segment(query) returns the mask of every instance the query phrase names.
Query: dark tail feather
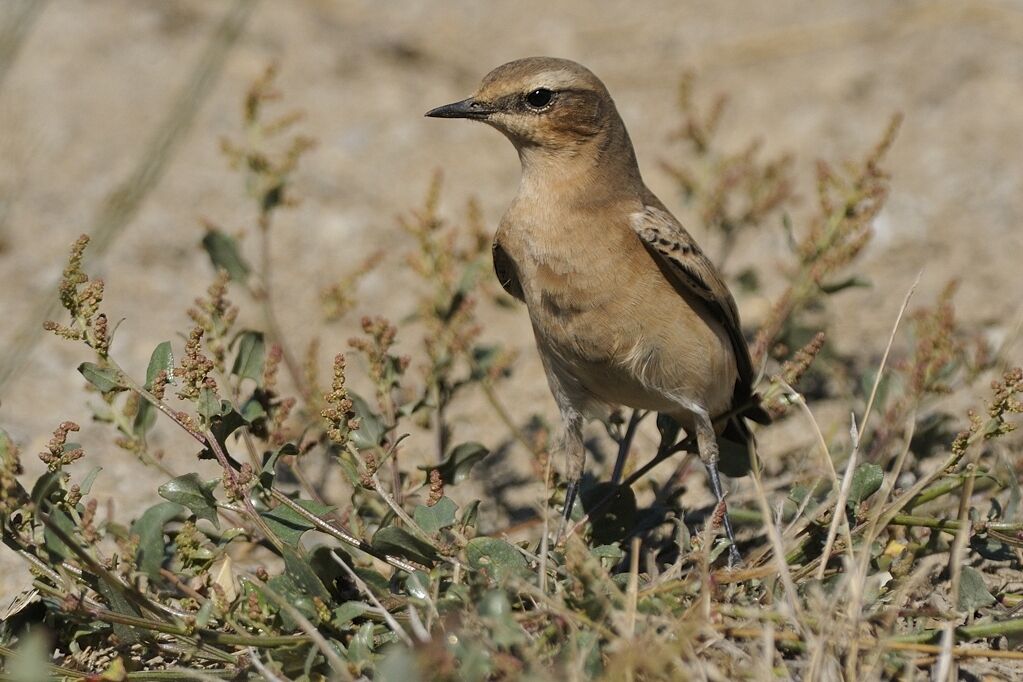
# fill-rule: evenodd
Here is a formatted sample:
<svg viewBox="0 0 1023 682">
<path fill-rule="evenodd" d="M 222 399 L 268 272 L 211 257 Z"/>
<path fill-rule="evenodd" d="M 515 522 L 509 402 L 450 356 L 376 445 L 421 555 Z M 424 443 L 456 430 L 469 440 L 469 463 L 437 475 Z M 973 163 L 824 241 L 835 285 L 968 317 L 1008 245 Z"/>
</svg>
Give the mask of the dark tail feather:
<svg viewBox="0 0 1023 682">
<path fill-rule="evenodd" d="M 751 457 L 755 457 L 756 449 L 755 439 L 746 422 L 744 416 L 733 416 L 729 419 L 725 428 L 719 437 L 719 470 L 724 474 L 730 477 L 741 477 L 749 473 L 751 468 Z M 757 410 L 764 411 L 758 405 Z"/>
<path fill-rule="evenodd" d="M 745 417 L 765 426 L 772 421 L 770 414 L 760 402 L 760 394 L 756 393 L 750 393 L 748 388 L 745 392 L 745 397 L 737 397 L 732 399 L 732 405 L 738 406 L 737 412 Z"/>
<path fill-rule="evenodd" d="M 773 420 L 770 414 L 761 404 L 761 399 L 759 394 L 754 394 L 747 399 L 748 407 L 740 412 L 742 416 L 755 422 L 762 425 L 769 425 Z"/>
<path fill-rule="evenodd" d="M 766 425 L 771 423 L 772 417 L 761 404 L 760 396 L 755 393 L 744 398 L 738 398 L 733 404 L 740 406 L 729 418 L 724 429 L 719 437 L 719 447 L 720 455 L 719 468 L 721 472 L 731 477 L 740 477 L 749 473 L 751 466 L 751 457 L 756 457 L 756 444 L 755 439 L 745 420 L 749 419 L 759 424 Z"/>
</svg>

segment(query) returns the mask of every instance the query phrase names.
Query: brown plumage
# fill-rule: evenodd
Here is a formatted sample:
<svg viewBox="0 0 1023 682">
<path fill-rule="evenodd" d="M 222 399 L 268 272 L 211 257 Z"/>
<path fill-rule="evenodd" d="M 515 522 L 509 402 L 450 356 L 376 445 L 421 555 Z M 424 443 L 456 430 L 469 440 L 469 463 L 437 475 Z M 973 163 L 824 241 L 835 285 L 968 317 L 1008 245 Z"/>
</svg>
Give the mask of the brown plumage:
<svg viewBox="0 0 1023 682">
<path fill-rule="evenodd" d="M 505 134 L 519 153 L 522 169 L 519 191 L 502 220 L 494 242 L 494 266 L 502 286 L 527 306 L 548 381 L 564 420 L 570 507 L 585 458 L 581 431 L 585 419 L 605 415 L 609 407 L 620 405 L 671 414 L 696 440 L 717 498 L 723 497 L 717 473 L 719 433 L 747 448 L 753 439 L 743 419 L 768 420 L 753 394 L 754 373 L 735 302 L 717 270 L 688 233 L 643 183 L 628 133 L 604 84 L 586 68 L 568 60 L 540 57 L 514 61 L 491 71 L 471 98 L 430 111 L 427 116 L 482 120 Z M 739 449 L 740 454 L 722 468 L 735 475 L 749 470 L 749 449 Z"/>
</svg>

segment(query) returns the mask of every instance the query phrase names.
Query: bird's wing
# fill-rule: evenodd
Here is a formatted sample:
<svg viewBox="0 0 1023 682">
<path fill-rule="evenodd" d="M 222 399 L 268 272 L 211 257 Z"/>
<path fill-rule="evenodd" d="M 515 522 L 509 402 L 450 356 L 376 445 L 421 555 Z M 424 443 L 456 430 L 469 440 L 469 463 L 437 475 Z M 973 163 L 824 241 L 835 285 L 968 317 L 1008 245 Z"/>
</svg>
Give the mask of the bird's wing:
<svg viewBox="0 0 1023 682">
<path fill-rule="evenodd" d="M 721 324 L 731 342 L 738 372 L 735 398 L 741 403 L 751 398 L 754 375 L 749 349 L 741 330 L 738 309 L 732 296 L 713 263 L 700 249 L 693 238 L 669 212 L 653 199 L 645 204 L 643 210 L 632 215 L 632 226 L 650 253 L 659 263 L 677 290 L 693 293 L 704 303 L 709 314 Z M 751 418 L 757 419 L 758 415 L 749 414 Z"/>
</svg>

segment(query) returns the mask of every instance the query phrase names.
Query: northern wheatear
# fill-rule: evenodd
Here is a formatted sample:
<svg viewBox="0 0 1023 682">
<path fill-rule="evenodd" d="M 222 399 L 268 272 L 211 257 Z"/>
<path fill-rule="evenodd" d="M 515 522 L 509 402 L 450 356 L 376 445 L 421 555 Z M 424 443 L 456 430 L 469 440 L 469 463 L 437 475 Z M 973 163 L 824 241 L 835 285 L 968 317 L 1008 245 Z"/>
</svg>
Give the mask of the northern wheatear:
<svg viewBox="0 0 1023 682">
<path fill-rule="evenodd" d="M 748 472 L 752 436 L 743 418 L 769 422 L 753 391 L 754 372 L 735 302 L 718 271 L 689 234 L 643 183 L 627 130 L 604 84 L 584 66 L 562 59 L 539 57 L 513 61 L 490 72 L 471 98 L 431 110 L 426 116 L 480 120 L 503 132 L 519 153 L 522 170 L 518 193 L 500 223 L 493 247 L 495 271 L 507 293 L 526 303 L 546 375 L 564 422 L 563 446 L 567 463 L 566 520 L 571 511 L 586 458 L 581 429 L 585 419 L 606 415 L 609 407 L 618 405 L 660 412 L 674 417 L 695 440 L 716 498 L 722 501 L 717 434 L 739 445 L 736 461 L 724 461 L 726 472 L 737 474 Z M 732 529 L 725 516 L 726 531 L 732 543 L 731 560 L 737 560 Z"/>
</svg>

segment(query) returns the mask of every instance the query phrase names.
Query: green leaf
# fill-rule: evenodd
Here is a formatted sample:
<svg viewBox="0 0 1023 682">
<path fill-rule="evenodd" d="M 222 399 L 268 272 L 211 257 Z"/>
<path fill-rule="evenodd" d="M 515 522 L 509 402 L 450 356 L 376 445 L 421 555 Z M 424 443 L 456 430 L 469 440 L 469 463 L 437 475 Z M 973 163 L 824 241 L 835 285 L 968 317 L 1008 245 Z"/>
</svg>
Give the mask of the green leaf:
<svg viewBox="0 0 1023 682">
<path fill-rule="evenodd" d="M 232 411 L 229 403 L 221 400 L 214 389 L 203 387 L 199 392 L 197 403 L 197 412 L 208 424 L 215 418 L 223 417 Z"/>
<path fill-rule="evenodd" d="M 350 566 L 353 560 L 349 554 L 339 547 L 333 547 L 328 545 L 320 544 L 308 551 L 307 563 L 330 592 L 334 603 L 342 594 L 347 594 L 350 587 L 350 583 L 348 575 L 340 565 L 338 559 L 344 562 Z M 339 559 L 334 558 L 335 554 Z"/>
<path fill-rule="evenodd" d="M 499 345 L 482 345 L 477 345 L 472 348 L 472 355 L 474 363 L 472 378 L 478 380 L 487 376 L 490 370 L 495 364 L 499 360 L 503 357 L 503 347 Z"/>
<path fill-rule="evenodd" d="M 87 474 L 79 486 L 79 492 L 83 497 L 89 494 L 97 476 L 102 471 L 102 467 L 97 466 L 92 468 Z"/>
<path fill-rule="evenodd" d="M 216 229 L 210 229 L 201 242 L 215 268 L 226 270 L 231 279 L 240 282 L 245 282 L 251 269 L 241 256 L 235 239 Z"/>
<path fill-rule="evenodd" d="M 464 295 L 470 293 L 476 286 L 481 274 L 490 267 L 484 260 L 477 260 L 467 264 L 464 269 L 457 285 L 457 292 Z"/>
<path fill-rule="evenodd" d="M 221 414 L 213 418 L 210 429 L 221 445 L 225 446 L 227 438 L 236 430 L 249 423 L 244 416 L 237 411 L 233 409 L 227 401 L 221 401 Z"/>
<path fill-rule="evenodd" d="M 521 625 L 517 623 L 514 616 L 511 601 L 505 591 L 501 589 L 492 589 L 483 594 L 479 601 L 478 612 L 487 622 L 493 643 L 502 648 L 509 648 L 525 643 L 528 639 Z"/>
<path fill-rule="evenodd" d="M 748 292 L 758 292 L 761 286 L 759 276 L 755 268 L 749 266 L 737 274 L 736 280 L 742 290 Z"/>
<path fill-rule="evenodd" d="M 486 618 L 499 619 L 512 615 L 512 605 L 506 593 L 502 590 L 493 589 L 486 592 L 479 601 L 477 608 L 478 614 Z"/>
<path fill-rule="evenodd" d="M 435 469 L 439 471 L 441 478 L 445 484 L 453 485 L 462 482 L 469 474 L 473 466 L 490 454 L 490 450 L 478 442 L 467 442 L 456 446 L 440 465 L 428 465 L 417 467 L 421 470 L 429 472 Z"/>
<path fill-rule="evenodd" d="M 830 483 L 821 479 L 815 487 L 811 488 L 808 484 L 798 483 L 794 484 L 789 490 L 788 499 L 797 507 L 804 504 L 807 496 L 811 496 L 815 500 L 821 500 L 831 491 L 832 487 Z"/>
<path fill-rule="evenodd" d="M 150 429 L 155 425 L 157 416 L 157 410 L 152 404 L 142 398 L 138 404 L 138 408 L 132 423 L 132 434 L 138 438 L 143 438 Z"/>
<path fill-rule="evenodd" d="M 432 567 L 438 558 L 437 552 L 431 545 L 416 537 L 404 529 L 393 526 L 388 526 L 377 531 L 372 540 L 372 546 L 379 551 L 388 554 L 406 558 L 421 564 Z"/>
<path fill-rule="evenodd" d="M 246 423 L 251 424 L 260 419 L 264 419 L 268 416 L 266 411 L 262 404 L 257 399 L 249 399 L 243 403 L 240 412 L 240 416 Z"/>
<path fill-rule="evenodd" d="M 355 665 L 359 671 L 371 668 L 377 657 L 374 653 L 376 638 L 374 634 L 374 624 L 371 620 L 361 625 L 348 644 L 346 660 L 351 664 Z M 461 664 L 458 668 L 461 672 Z"/>
<path fill-rule="evenodd" d="M 479 500 L 474 500 L 464 507 L 460 516 L 459 524 L 463 531 L 469 527 L 475 528 L 478 517 L 478 511 L 481 501 Z"/>
<path fill-rule="evenodd" d="M 355 458 L 353 454 L 347 450 L 342 450 L 337 453 L 335 460 L 347 482 L 357 489 L 362 487 L 362 482 L 361 477 L 358 471 L 358 466 Z"/>
<path fill-rule="evenodd" d="M 880 380 L 877 384 L 877 392 L 875 398 L 875 405 L 880 406 L 886 405 L 888 400 L 889 395 L 899 394 L 891 389 L 899 387 L 899 382 L 895 375 L 891 373 L 887 373 L 882 375 Z M 860 379 L 860 389 L 864 396 L 868 396 L 872 393 L 874 385 L 877 380 L 877 368 L 871 368 L 864 372 Z M 916 429 L 913 435 L 916 436 Z"/>
<path fill-rule="evenodd" d="M 153 351 L 147 368 L 146 379 L 144 386 L 146 390 L 152 390 L 154 381 L 161 371 L 165 371 L 169 377 L 173 373 L 173 358 L 170 341 L 166 341 L 159 344 Z M 157 408 L 145 399 L 139 401 L 138 408 L 133 420 L 132 433 L 135 437 L 142 439 L 151 428 L 155 425 L 157 417 Z"/>
<path fill-rule="evenodd" d="M 528 566 L 524 557 L 515 547 L 500 539 L 485 537 L 478 537 L 469 541 L 466 547 L 466 555 L 470 566 L 477 570 L 485 570 L 492 579 L 499 583 L 517 576 L 524 576 L 528 571 Z"/>
<path fill-rule="evenodd" d="M 397 387 L 400 383 L 400 378 L 404 372 L 404 368 L 401 359 L 398 357 L 389 355 L 385 358 L 384 367 L 383 379 L 387 387 Z"/>
<path fill-rule="evenodd" d="M 852 505 L 858 505 L 869 497 L 880 488 L 883 482 L 883 470 L 879 465 L 871 463 L 863 463 L 857 467 L 853 474 L 853 479 L 850 485 L 848 500 Z"/>
<path fill-rule="evenodd" d="M 113 611 L 117 613 L 131 617 L 140 617 L 141 613 L 126 597 L 119 586 L 111 585 L 107 580 L 99 580 L 97 587 L 97 591 L 104 596 Z M 132 643 L 140 641 L 141 637 L 140 632 L 134 628 L 120 623 L 113 623 L 112 628 L 115 635 L 127 642 Z"/>
<path fill-rule="evenodd" d="M 826 294 L 834 294 L 846 289 L 853 288 L 868 288 L 873 285 L 870 281 L 854 275 L 842 280 L 826 283 L 820 285 L 822 291 Z"/>
<path fill-rule="evenodd" d="M 415 508 L 413 516 L 417 524 L 426 532 L 430 534 L 438 533 L 441 529 L 454 525 L 457 506 L 449 497 L 443 497 L 432 506 L 419 505 Z"/>
<path fill-rule="evenodd" d="M 591 556 L 598 558 L 604 558 L 619 562 L 625 555 L 625 554 L 618 544 L 606 544 L 593 547 L 590 551 Z"/>
<path fill-rule="evenodd" d="M 318 596 L 322 599 L 329 599 L 322 584 L 317 587 L 318 579 L 313 575 L 307 586 L 304 581 L 309 581 L 308 566 L 303 569 L 304 561 L 294 550 L 286 547 L 283 556 L 285 563 L 285 571 L 267 581 L 266 587 L 275 592 L 277 596 L 285 600 L 314 625 L 319 622 L 319 614 L 312 597 Z M 289 613 L 277 605 L 275 599 L 268 602 L 277 609 L 286 630 L 297 630 L 299 626 Z"/>
<path fill-rule="evenodd" d="M 195 472 L 173 478 L 158 488 L 159 496 L 188 508 L 197 518 L 206 519 L 219 529 L 219 521 L 216 510 L 216 500 L 212 492 L 219 483 L 219 479 L 213 479 L 204 483 Z"/>
<path fill-rule="evenodd" d="M 288 506 L 282 504 L 271 510 L 260 514 L 269 527 L 282 541 L 291 546 L 297 546 L 304 533 L 315 528 L 311 522 Z M 333 510 L 333 506 L 324 505 L 312 500 L 294 500 L 297 505 L 316 516 L 321 517 Z"/>
<path fill-rule="evenodd" d="M 181 505 L 173 502 L 162 502 L 148 509 L 131 525 L 130 534 L 139 536 L 139 544 L 136 556 L 136 563 L 141 570 L 154 577 L 158 574 L 164 558 L 166 544 L 163 529 L 166 524 L 183 513 L 184 509 Z"/>
<path fill-rule="evenodd" d="M 1008 500 L 1004 510 L 1004 519 L 1015 522 L 1019 520 L 1021 505 L 1023 498 L 1019 482 L 1015 476 L 1011 475 L 1006 477 L 1010 491 Z"/>
<path fill-rule="evenodd" d="M 600 633 L 586 630 L 580 630 L 575 642 L 576 649 L 579 653 L 583 679 L 595 679 L 602 678 L 604 670 L 600 643 Z"/>
<path fill-rule="evenodd" d="M 407 576 L 405 583 L 405 588 L 409 595 L 417 599 L 428 600 L 430 597 L 430 586 L 431 582 L 429 577 L 425 572 L 417 570 Z"/>
<path fill-rule="evenodd" d="M 315 624 L 318 620 L 316 607 L 312 599 L 298 584 L 292 574 L 285 572 L 270 579 L 267 583 L 268 588 L 284 599 L 296 609 L 305 617 Z M 287 611 L 280 609 L 275 603 L 271 602 L 277 610 L 285 629 L 289 631 L 298 630 L 298 624 Z"/>
<path fill-rule="evenodd" d="M 125 378 L 118 370 L 111 368 L 104 368 L 94 363 L 89 362 L 85 362 L 78 366 L 78 370 L 88 382 L 94 386 L 103 393 L 114 391 L 124 390 L 128 388 Z"/>
<path fill-rule="evenodd" d="M 230 373 L 242 379 L 251 379 L 260 385 L 262 381 L 265 355 L 265 343 L 263 333 L 247 330 L 240 333 L 237 338 L 238 350 Z"/>
<path fill-rule="evenodd" d="M 195 618 L 197 627 L 203 628 L 207 627 L 211 616 L 213 615 L 213 608 L 214 600 L 211 599 L 206 601 L 200 608 Z"/>
<path fill-rule="evenodd" d="M 263 462 L 259 476 L 260 485 L 265 489 L 269 490 L 273 484 L 276 472 L 276 465 L 279 459 L 283 455 L 295 455 L 299 452 L 297 446 L 291 442 L 285 444 L 276 451 L 272 453 L 268 452 L 264 454 Z"/>
<path fill-rule="evenodd" d="M 170 341 L 166 341 L 159 344 L 153 351 L 147 368 L 146 379 L 144 386 L 146 390 L 152 390 L 155 379 L 161 371 L 165 371 L 169 377 L 173 373 L 173 358 Z M 155 406 L 146 400 L 140 400 L 137 411 L 134 417 L 131 431 L 134 436 L 141 439 L 145 437 L 146 433 L 155 425 L 157 417 L 157 410 Z"/>
<path fill-rule="evenodd" d="M 988 607 L 994 605 L 996 601 L 992 594 L 988 590 L 982 575 L 978 570 L 970 566 L 963 566 L 960 581 L 960 590 L 958 602 L 958 610 L 972 612 L 979 608 Z"/>
<path fill-rule="evenodd" d="M 168 376 L 172 376 L 174 362 L 171 345 L 170 341 L 164 341 L 157 345 L 152 354 L 147 368 L 145 388 L 151 390 L 154 382 L 160 371 L 166 371 Z"/>
<path fill-rule="evenodd" d="M 61 472 L 57 472 L 45 471 L 36 481 L 32 488 L 30 495 L 31 500 L 37 505 L 44 506 L 51 500 L 51 496 L 60 489 Z M 48 509 L 48 506 L 43 507 Z"/>
<path fill-rule="evenodd" d="M 352 442 L 360 449 L 366 449 L 376 447 L 381 444 L 385 430 L 382 420 L 362 397 L 350 390 L 348 394 L 353 403 L 354 409 L 360 420 L 360 426 L 352 435 Z"/>
<path fill-rule="evenodd" d="M 426 397 L 420 397 L 402 405 L 398 409 L 399 416 L 404 417 L 412 416 L 422 409 L 429 407 L 429 402 Z"/>
<path fill-rule="evenodd" d="M 44 530 L 44 541 L 45 547 L 51 558 L 68 559 L 74 559 L 76 556 L 73 551 L 48 525 Z M 68 514 L 58 507 L 53 507 L 48 510 L 49 520 L 70 538 L 75 539 L 75 526 Z"/>
<path fill-rule="evenodd" d="M 373 568 L 355 566 L 348 562 L 355 573 L 377 594 L 388 594 L 390 589 L 389 580 Z"/>
<path fill-rule="evenodd" d="M 781 215 L 783 231 L 786 237 L 786 241 L 790 250 L 794 253 L 799 253 L 800 248 L 799 243 L 796 237 L 792 219 L 788 212 L 783 212 L 782 217 Z"/>
<path fill-rule="evenodd" d="M 282 553 L 285 563 L 285 569 L 288 574 L 293 577 L 299 587 L 311 596 L 318 597 L 326 603 L 331 601 L 330 594 L 305 557 L 301 555 L 294 549 L 288 546 L 283 546 Z"/>
<path fill-rule="evenodd" d="M 364 614 L 372 610 L 371 606 L 359 601 L 347 601 L 334 609 L 331 624 L 336 628 L 344 630 L 348 624 Z"/>
</svg>

